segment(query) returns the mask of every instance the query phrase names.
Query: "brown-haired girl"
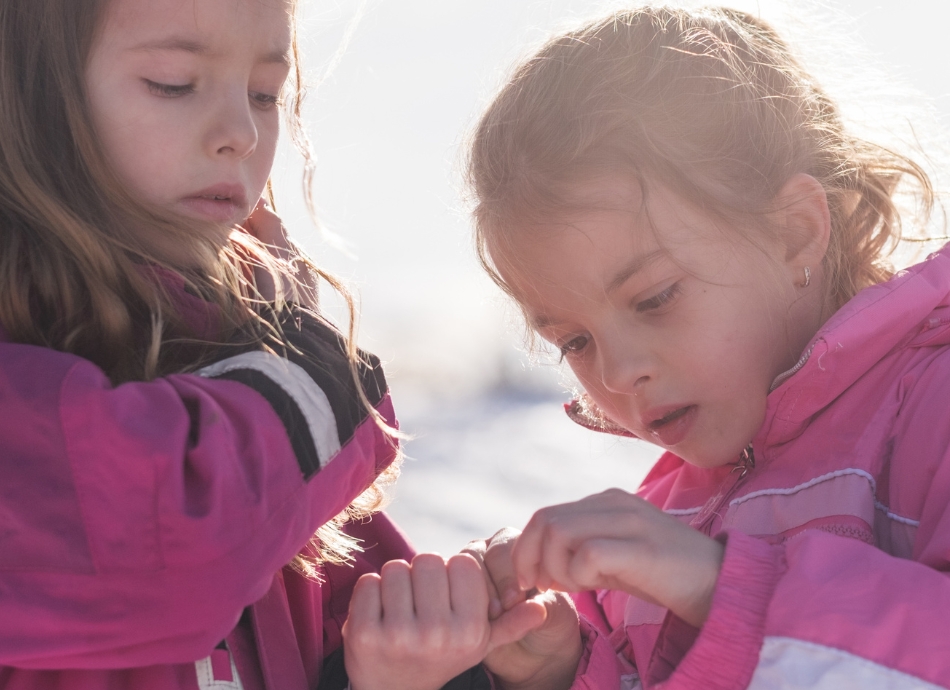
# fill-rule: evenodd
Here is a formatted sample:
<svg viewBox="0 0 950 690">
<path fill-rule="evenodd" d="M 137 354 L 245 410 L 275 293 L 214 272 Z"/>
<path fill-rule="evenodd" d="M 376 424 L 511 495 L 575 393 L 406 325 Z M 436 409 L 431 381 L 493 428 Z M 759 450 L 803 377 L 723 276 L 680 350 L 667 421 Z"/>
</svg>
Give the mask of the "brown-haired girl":
<svg viewBox="0 0 950 690">
<path fill-rule="evenodd" d="M 438 687 L 482 658 L 488 642 L 488 593 L 475 560 L 426 555 L 380 567 L 385 560 L 412 558 L 410 546 L 384 516 L 344 526 L 348 517 L 369 515 L 379 507 L 379 479 L 395 473 L 395 420 L 379 362 L 331 327 L 316 311 L 316 276 L 340 287 L 296 250 L 265 199 L 282 113 L 287 115 L 298 145 L 301 86 L 294 28 L 294 0 L 4 0 L 0 6 L 0 689 L 290 689 Z M 413 654 L 431 652 L 432 640 L 443 641 L 438 662 L 419 669 Z M 443 595 L 418 614 L 412 596 L 420 589 Z M 360 620 L 342 630 L 351 598 L 362 603 Z M 407 652 L 393 639 L 393 620 L 402 624 L 402 642 L 423 641 Z M 375 652 L 380 640 L 389 640 L 389 655 Z"/>
<path fill-rule="evenodd" d="M 579 620 L 564 597 L 550 592 L 535 602 L 547 608 L 547 623 L 486 661 L 502 688 L 950 688 L 950 415 L 950 249 L 896 276 L 884 260 L 900 236 L 901 217 L 892 198 L 899 183 L 914 183 L 923 209 L 933 202 L 927 175 L 909 159 L 850 135 L 835 106 L 772 28 L 753 16 L 726 9 L 684 10 L 652 7 L 622 11 L 552 39 L 516 69 L 480 120 L 471 145 L 469 169 L 480 257 L 491 276 L 520 305 L 531 328 L 560 351 L 585 391 L 568 409 L 575 421 L 598 431 L 638 437 L 667 449 L 635 495 L 617 489 L 537 512 L 519 536 L 500 532 L 482 552 L 498 596 L 497 610 L 518 605 L 532 589 L 572 592 Z"/>
</svg>

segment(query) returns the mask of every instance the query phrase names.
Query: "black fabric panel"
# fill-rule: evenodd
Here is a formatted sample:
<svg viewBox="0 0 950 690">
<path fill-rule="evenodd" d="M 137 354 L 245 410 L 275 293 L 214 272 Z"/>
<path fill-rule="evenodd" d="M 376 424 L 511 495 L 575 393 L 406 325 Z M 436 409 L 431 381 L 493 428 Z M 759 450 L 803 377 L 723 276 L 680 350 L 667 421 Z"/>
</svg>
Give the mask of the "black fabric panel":
<svg viewBox="0 0 950 690">
<path fill-rule="evenodd" d="M 348 687 L 349 681 L 344 662 L 344 657 L 343 648 L 341 647 L 335 651 L 324 659 L 324 661 L 317 690 L 344 690 Z"/>
<path fill-rule="evenodd" d="M 349 683 L 344 663 L 344 651 L 342 647 L 325 658 L 320 678 L 318 690 L 345 690 Z M 479 664 L 457 676 L 443 686 L 441 690 L 492 690 L 491 682 L 483 666 Z"/>
<path fill-rule="evenodd" d="M 491 690 L 492 686 L 491 681 L 486 671 L 483 666 L 480 664 L 469 669 L 456 677 L 443 686 L 441 690 Z"/>
<path fill-rule="evenodd" d="M 281 335 L 272 334 L 263 338 L 262 344 L 254 334 L 256 328 L 233 335 L 231 344 L 223 346 L 204 363 L 208 364 L 237 356 L 245 352 L 267 350 L 300 366 L 321 389 L 328 399 L 335 421 L 341 448 L 351 440 L 356 429 L 369 415 L 359 396 L 351 371 L 343 337 L 335 328 L 307 310 L 291 305 L 279 313 L 274 329 Z M 360 350 L 361 363 L 358 367 L 359 382 L 371 405 L 376 406 L 383 398 L 388 390 L 379 359 Z M 295 430 L 304 430 L 309 439 L 309 431 L 301 414 L 298 420 L 284 416 L 276 406 L 277 400 L 286 397 L 281 390 L 280 396 L 268 399 L 284 420 L 293 444 Z M 307 478 L 319 468 L 314 450 L 310 455 L 297 455 Z M 266 397 L 262 384 L 252 383 Z M 299 450 L 305 453 L 310 450 L 305 447 Z"/>
<path fill-rule="evenodd" d="M 303 368 L 326 394 L 335 415 L 341 446 L 351 439 L 356 429 L 369 415 L 359 397 L 350 369 L 343 338 L 337 330 L 305 310 L 295 307 L 282 313 L 280 323 L 288 348 L 271 343 L 275 351 Z M 360 351 L 362 362 L 359 367 L 360 384 L 373 407 L 381 401 L 388 389 L 378 357 Z"/>
<path fill-rule="evenodd" d="M 320 460 L 305 417 L 294 399 L 278 384 L 261 372 L 251 369 L 235 369 L 212 378 L 231 380 L 251 387 L 263 396 L 271 405 L 283 423 L 304 478 L 308 479 L 320 470 Z"/>
</svg>

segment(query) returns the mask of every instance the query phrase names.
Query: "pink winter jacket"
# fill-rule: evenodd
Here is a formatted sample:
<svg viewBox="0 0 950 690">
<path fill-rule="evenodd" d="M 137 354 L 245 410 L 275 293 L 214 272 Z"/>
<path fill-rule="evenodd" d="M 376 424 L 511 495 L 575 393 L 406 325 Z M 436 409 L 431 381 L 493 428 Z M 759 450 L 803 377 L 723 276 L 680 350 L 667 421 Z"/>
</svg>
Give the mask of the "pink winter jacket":
<svg viewBox="0 0 950 690">
<path fill-rule="evenodd" d="M 661 688 L 665 690 L 721 690 L 789 688 L 895 690 L 950 687 L 950 249 L 944 248 L 926 261 L 856 296 L 818 332 L 795 369 L 778 378 L 768 399 L 766 421 L 752 442 L 755 467 L 702 470 L 670 454 L 663 455 L 638 492 L 656 505 L 724 542 L 725 558 L 707 622 L 698 631 L 666 611 L 618 591 L 583 593 L 575 598 L 585 620 L 586 646 L 574 689 Z"/>
<path fill-rule="evenodd" d="M 304 690 L 318 687 L 328 656 L 341 677 L 340 630 L 355 579 L 390 559 L 412 556 L 406 540 L 383 515 L 349 529 L 364 545 L 353 566 L 325 566 L 322 585 L 285 567 L 323 523 L 339 513 L 393 461 L 396 449 L 360 403 L 337 333 L 303 311 L 292 310 L 282 321 L 285 334 L 293 346 L 280 356 L 262 351 L 227 351 L 220 360 L 197 373 L 113 386 L 98 367 L 74 355 L 11 342 L 0 329 L 0 687 L 4 690 L 207 690 Z M 389 396 L 377 359 L 362 370 L 363 388 L 384 419 L 395 425 Z"/>
</svg>

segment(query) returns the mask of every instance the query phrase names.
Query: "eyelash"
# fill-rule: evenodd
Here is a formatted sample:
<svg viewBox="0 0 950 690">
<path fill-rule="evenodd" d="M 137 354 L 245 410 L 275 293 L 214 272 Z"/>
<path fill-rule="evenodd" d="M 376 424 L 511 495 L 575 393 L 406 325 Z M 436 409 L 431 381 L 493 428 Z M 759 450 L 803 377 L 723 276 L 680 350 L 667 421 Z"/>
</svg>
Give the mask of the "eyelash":
<svg viewBox="0 0 950 690">
<path fill-rule="evenodd" d="M 681 291 L 680 283 L 678 282 L 671 285 L 667 288 L 656 295 L 646 300 L 637 303 L 635 308 L 638 313 L 643 313 L 658 310 L 672 301 Z M 585 336 L 576 336 L 564 344 L 558 347 L 560 354 L 560 362 L 570 355 L 579 353 L 587 346 L 589 339 Z"/>
<path fill-rule="evenodd" d="M 562 363 L 567 356 L 579 353 L 586 347 L 588 340 L 587 336 L 578 336 L 573 338 L 558 348 L 560 353 L 559 363 Z M 579 345 L 575 345 L 580 340 L 585 341 Z"/>
<path fill-rule="evenodd" d="M 145 79 L 145 82 L 148 88 L 153 94 L 170 98 L 184 96 L 194 92 L 194 84 L 178 85 L 173 85 L 160 83 Z"/>
<path fill-rule="evenodd" d="M 250 96 L 257 106 L 263 109 L 269 109 L 283 106 L 283 99 L 277 95 L 271 95 L 260 93 L 254 93 Z"/>
<path fill-rule="evenodd" d="M 154 94 L 162 97 L 171 98 L 175 98 L 189 95 L 195 92 L 194 84 L 178 85 L 173 85 L 160 83 L 145 79 L 145 82 L 149 90 Z M 254 92 L 250 94 L 251 99 L 257 107 L 265 110 L 281 106 L 283 102 L 280 96 Z"/>
<path fill-rule="evenodd" d="M 671 302 L 679 293 L 681 289 L 679 282 L 675 282 L 664 290 L 650 298 L 637 303 L 635 308 L 638 313 L 643 313 L 657 310 Z"/>
</svg>

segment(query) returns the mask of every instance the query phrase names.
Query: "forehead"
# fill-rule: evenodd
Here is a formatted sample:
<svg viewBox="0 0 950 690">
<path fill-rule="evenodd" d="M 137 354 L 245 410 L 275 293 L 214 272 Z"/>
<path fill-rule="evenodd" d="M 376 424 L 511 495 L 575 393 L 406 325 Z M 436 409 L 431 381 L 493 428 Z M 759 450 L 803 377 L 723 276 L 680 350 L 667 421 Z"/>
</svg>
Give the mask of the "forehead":
<svg viewBox="0 0 950 690">
<path fill-rule="evenodd" d="M 539 213 L 515 216 L 496 225 L 487 234 L 487 247 L 494 262 L 506 273 L 517 267 L 543 272 L 548 265 L 554 270 L 562 269 L 565 260 L 573 263 L 605 249 L 631 251 L 656 241 L 644 201 L 645 196 L 639 184 L 633 181 L 606 178 L 577 184 L 566 190 L 557 208 L 545 209 Z"/>
<path fill-rule="evenodd" d="M 489 233 L 487 245 L 489 252 L 503 279 L 522 305 L 538 302 L 539 297 L 564 291 L 591 294 L 607 294 L 632 276 L 649 272 L 651 267 L 673 264 L 703 278 L 714 279 L 717 267 L 737 250 L 737 238 L 710 215 L 688 203 L 675 193 L 661 186 L 642 187 L 635 181 L 615 178 L 594 181 L 577 187 L 568 210 L 550 214 L 538 221 L 513 223 Z"/>
<path fill-rule="evenodd" d="M 291 44 L 294 0 L 108 0 L 99 35 L 100 40 L 119 50 L 154 50 L 177 49 L 214 55 L 222 55 L 227 53 L 254 54 L 287 53 Z"/>
</svg>

